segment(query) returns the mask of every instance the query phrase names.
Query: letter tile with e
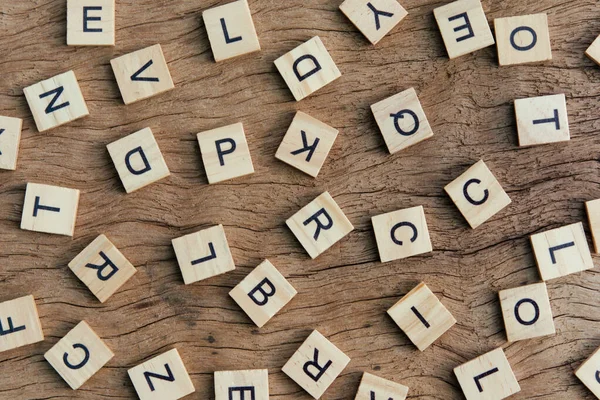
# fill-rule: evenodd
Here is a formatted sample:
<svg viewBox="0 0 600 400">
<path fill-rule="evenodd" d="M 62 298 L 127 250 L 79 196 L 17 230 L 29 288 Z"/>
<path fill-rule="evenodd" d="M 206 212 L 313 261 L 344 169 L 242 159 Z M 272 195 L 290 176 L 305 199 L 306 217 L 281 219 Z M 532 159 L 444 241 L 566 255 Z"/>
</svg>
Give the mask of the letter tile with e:
<svg viewBox="0 0 600 400">
<path fill-rule="evenodd" d="M 514 105 L 516 117 L 519 142 L 519 146 L 523 147 L 544 144 L 568 141 L 570 140 L 570 131 L 566 103 L 566 99 L 564 94 L 559 94 L 555 95 L 519 99 L 514 101 Z"/>
<path fill-rule="evenodd" d="M 263 369 L 259 370 L 222 371 L 214 372 L 215 400 L 231 400 L 235 399 L 248 400 L 269 400 L 269 392 L 268 369 Z"/>
<path fill-rule="evenodd" d="M 407 11 L 403 8 L 397 0 L 346 0 L 338 7 L 374 46 L 403 19 L 408 15 Z"/>
<path fill-rule="evenodd" d="M 409 388 L 405 386 L 376 376 L 365 372 L 362 377 L 361 381 L 355 400 L 405 400 L 407 396 Z"/>
<path fill-rule="evenodd" d="M 585 360 L 575 372 L 575 374 L 580 381 L 596 396 L 596 398 L 600 399 L 600 347 L 594 351 L 594 353 L 586 360 Z"/>
<path fill-rule="evenodd" d="M 34 183 L 28 183 L 26 189 L 24 204 L 22 214 L 21 229 L 39 232 L 69 236 L 73 236 L 77 213 L 80 194 L 79 190 Z"/>
<path fill-rule="evenodd" d="M 115 0 L 67 0 L 67 45 L 72 46 L 115 46 Z"/>
<path fill-rule="evenodd" d="M 16 169 L 19 148 L 20 144 L 22 127 L 22 120 L 19 118 L 0 116 L 0 169 L 12 170 Z"/>
<path fill-rule="evenodd" d="M 494 19 L 495 31 L 499 61 L 500 66 L 520 64 L 551 60 L 552 56 L 547 14 L 545 13 L 538 14 L 501 18 Z"/>
<path fill-rule="evenodd" d="M 0 303 L 0 352 L 3 352 L 27 345 L 43 341 L 44 336 L 33 295 L 29 295 Z"/>
</svg>

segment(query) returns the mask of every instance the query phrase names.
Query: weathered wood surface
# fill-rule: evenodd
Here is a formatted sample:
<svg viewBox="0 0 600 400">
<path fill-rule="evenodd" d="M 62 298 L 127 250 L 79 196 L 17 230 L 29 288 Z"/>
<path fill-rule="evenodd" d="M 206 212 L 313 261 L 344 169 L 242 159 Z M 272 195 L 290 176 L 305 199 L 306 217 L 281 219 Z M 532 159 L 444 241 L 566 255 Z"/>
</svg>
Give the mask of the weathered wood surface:
<svg viewBox="0 0 600 400">
<path fill-rule="evenodd" d="M 349 366 L 323 398 L 352 399 L 364 369 L 410 386 L 410 399 L 461 399 L 462 395 L 452 368 L 502 344 L 523 389 L 514 399 L 592 399 L 572 373 L 600 343 L 600 277 L 596 270 L 565 277 L 548 284 L 558 335 L 507 345 L 497 295 L 498 290 L 539 281 L 527 235 L 585 219 L 583 201 L 599 197 L 600 122 L 597 103 L 600 92 L 600 70 L 583 53 L 600 31 L 600 4 L 596 1 L 511 0 L 483 1 L 488 18 L 548 11 L 554 59 L 543 65 L 499 68 L 494 47 L 449 61 L 431 11 L 443 1 L 402 0 L 410 15 L 374 48 L 338 10 L 339 0 L 250 0 L 263 51 L 219 64 L 214 63 L 200 12 L 223 1 L 117 0 L 117 46 L 113 48 L 67 48 L 65 0 L 2 1 L 0 5 L 0 114 L 25 118 L 17 172 L 0 172 L 0 301 L 32 293 L 36 298 L 47 341 L 0 354 L 0 399 L 133 399 L 136 395 L 125 371 L 150 357 L 177 346 L 198 390 L 189 398 L 210 399 L 213 395 L 212 373 L 216 370 L 269 367 L 272 399 L 309 399 L 280 369 L 312 329 L 317 328 L 353 359 Z M 75 394 L 43 358 L 43 353 L 84 318 L 117 354 L 115 358 Z M 426 281 L 457 318 L 458 324 L 423 354 L 419 352 L 384 312 L 420 281 Z M 21 89 L 70 68 L 76 72 L 91 116 L 40 135 L 36 130 Z M 19 230 L 25 183 L 30 181 L 68 186 L 83 191 L 74 239 Z M 170 239 L 218 223 L 224 224 L 238 269 L 232 273 L 184 287 Z M 369 109 L 371 104 L 414 85 L 435 132 L 434 138 L 390 157 Z M 170 178 L 126 196 L 106 149 L 106 143 L 148 126 L 152 128 L 172 173 Z M 480 158 L 484 158 L 512 198 L 513 204 L 477 230 L 471 230 L 442 188 Z M 259 331 L 227 294 L 263 257 L 271 260 L 300 292 L 292 303 Z M 123 104 L 109 64 L 110 58 L 161 42 L 177 89 L 127 107 Z M 275 152 L 297 108 L 337 127 L 341 133 L 319 177 L 315 180 L 274 159 Z M 324 190 L 329 190 L 357 229 L 315 261 L 310 260 L 283 222 Z M 105 233 L 140 271 L 103 306 L 67 268 L 67 263 L 100 233 Z M 416 205 L 424 205 L 435 252 L 389 264 L 379 264 L 370 216 Z M 243 120 L 256 170 L 252 176 L 208 187 L 195 136 L 198 132 Z M 272 63 L 277 57 L 315 35 L 320 35 L 344 76 L 307 100 L 296 103 Z M 516 98 L 566 92 L 572 133 L 571 142 L 525 149 L 518 148 L 512 101 Z"/>
</svg>

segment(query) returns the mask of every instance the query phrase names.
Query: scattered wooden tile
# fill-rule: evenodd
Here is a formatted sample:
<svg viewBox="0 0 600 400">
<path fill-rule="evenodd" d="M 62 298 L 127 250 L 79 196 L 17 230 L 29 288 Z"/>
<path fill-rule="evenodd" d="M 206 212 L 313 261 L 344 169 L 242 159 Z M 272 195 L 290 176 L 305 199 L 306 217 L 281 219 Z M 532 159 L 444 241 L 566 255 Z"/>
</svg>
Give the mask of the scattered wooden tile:
<svg viewBox="0 0 600 400">
<path fill-rule="evenodd" d="M 552 335 L 556 333 L 548 294 L 546 285 L 544 282 L 500 291 L 499 295 L 508 342 L 512 342 L 543 336 Z"/>
<path fill-rule="evenodd" d="M 316 36 L 275 60 L 275 65 L 280 73 L 297 101 L 299 101 L 332 82 L 342 75 L 319 37 Z"/>
<path fill-rule="evenodd" d="M 287 225 L 310 256 L 313 259 L 328 249 L 352 231 L 354 227 L 328 192 L 324 192 L 310 203 L 300 210 L 286 221 Z"/>
<path fill-rule="evenodd" d="M 376 376 L 365 372 L 363 375 L 355 400 L 369 400 L 380 399 L 384 400 L 388 399 L 395 400 L 405 400 L 407 396 L 409 388 L 405 386 Z"/>
<path fill-rule="evenodd" d="M 290 165 L 311 176 L 316 178 L 326 159 L 338 135 L 338 130 L 298 110 L 275 155 L 276 158 Z"/>
<path fill-rule="evenodd" d="M 115 46 L 115 0 L 67 0 L 67 45 L 72 46 Z"/>
<path fill-rule="evenodd" d="M 528 98 L 515 100 L 514 104 L 516 116 L 519 141 L 519 146 L 528 146 L 551 143 L 566 141 L 570 140 L 570 135 L 565 95 L 563 94 Z"/>
<path fill-rule="evenodd" d="M 23 91 L 39 132 L 45 131 L 89 115 L 89 112 L 75 75 L 73 71 L 69 71 L 25 88 Z"/>
<path fill-rule="evenodd" d="M 397 0 L 346 0 L 338 7 L 374 46 L 403 19 L 407 16 L 407 12 L 400 4 Z"/>
<path fill-rule="evenodd" d="M 19 148 L 21 136 L 22 124 L 22 120 L 19 118 L 0 116 L 0 169 L 12 170 L 16 169 Z"/>
<path fill-rule="evenodd" d="M 552 56 L 547 14 L 545 13 L 494 19 L 494 23 L 499 61 L 500 66 L 520 64 L 551 60 Z"/>
<path fill-rule="evenodd" d="M 593 262 L 582 223 L 574 224 L 532 235 L 530 238 L 536 260 L 541 277 L 545 281 L 594 268 Z"/>
<path fill-rule="evenodd" d="M 214 57 L 216 62 L 228 59 L 257 51 L 261 49 L 249 6 L 247 0 L 239 0 L 220 6 L 211 8 L 203 12 L 203 18 Z"/>
<path fill-rule="evenodd" d="M 599 199 L 586 202 L 586 207 L 590 229 L 594 245 L 594 251 L 596 254 L 600 253 L 600 199 Z"/>
<path fill-rule="evenodd" d="M 350 358 L 322 335 L 318 331 L 314 330 L 289 360 L 281 370 L 315 399 L 319 399 L 334 381 L 341 373 L 350 361 Z"/>
<path fill-rule="evenodd" d="M 175 88 L 160 44 L 157 44 L 152 46 L 127 54 L 111 60 L 111 65 L 124 102 L 127 105 L 159 94 Z"/>
<path fill-rule="evenodd" d="M 254 169 L 242 122 L 234 124 L 199 133 L 197 135 L 204 165 L 209 184 L 212 184 L 254 173 Z"/>
<path fill-rule="evenodd" d="M 412 290 L 387 311 L 388 314 L 419 350 L 423 351 L 453 326 L 456 322 L 455 318 L 451 314 L 439 300 L 435 294 L 429 289 L 425 283 L 421 283 Z"/>
<path fill-rule="evenodd" d="M 141 364 L 128 370 L 128 373 L 131 380 L 140 400 L 178 400 L 194 392 L 195 389 L 177 349 L 172 349 Z"/>
<path fill-rule="evenodd" d="M 164 159 L 153 134 L 150 128 L 145 128 L 118 140 L 107 145 L 107 148 L 113 162 L 124 187 L 127 193 L 131 193 L 148 185 L 158 181 L 170 175 L 169 169 Z"/>
<path fill-rule="evenodd" d="M 482 6 L 480 0 L 459 0 L 434 9 L 434 14 L 450 59 L 458 57 L 495 44 L 494 39 Z"/>
<path fill-rule="evenodd" d="M 223 371 L 216 371 L 214 374 L 215 396 L 215 400 L 231 400 L 235 399 L 246 400 L 269 400 L 269 393 L 268 370 L 264 369 L 261 370 Z"/>
<path fill-rule="evenodd" d="M 589 58 L 597 64 L 600 65 L 600 37 L 599 35 L 587 49 L 585 53 Z"/>
<path fill-rule="evenodd" d="M 219 225 L 171 240 L 172 244 L 186 285 L 234 270 L 235 266 L 228 244 L 223 225 Z"/>
<path fill-rule="evenodd" d="M 447 193 L 473 229 L 478 227 L 511 203 L 511 200 L 495 177 L 486 165 L 482 159 L 444 188 Z"/>
<path fill-rule="evenodd" d="M 39 342 L 44 340 L 44 336 L 33 296 L 29 295 L 0 303 L 0 352 L 3 352 L 27 345 Z"/>
<path fill-rule="evenodd" d="M 22 214 L 21 229 L 33 231 L 69 236 L 73 236 L 77 213 L 80 193 L 79 190 L 34 183 L 28 183 L 26 189 L 24 204 Z"/>
<path fill-rule="evenodd" d="M 575 374 L 588 389 L 594 394 L 596 398 L 600 399 L 600 347 L 586 360 L 582 363 L 580 367 L 575 371 Z"/>
</svg>

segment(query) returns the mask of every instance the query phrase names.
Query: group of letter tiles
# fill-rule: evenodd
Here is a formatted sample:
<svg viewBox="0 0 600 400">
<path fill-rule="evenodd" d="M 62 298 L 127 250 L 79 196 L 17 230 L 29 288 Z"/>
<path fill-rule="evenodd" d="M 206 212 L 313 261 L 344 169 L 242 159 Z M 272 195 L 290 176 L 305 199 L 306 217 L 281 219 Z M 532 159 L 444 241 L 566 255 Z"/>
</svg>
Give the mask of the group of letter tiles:
<svg viewBox="0 0 600 400">
<path fill-rule="evenodd" d="M 582 222 L 530 236 L 542 282 L 499 292 L 508 342 L 513 342 L 556 333 L 545 281 L 594 267 Z M 111 359 L 114 354 L 83 320 L 44 355 L 47 360 L 73 389 L 79 388 Z M 457 322 L 426 284 L 420 283 L 387 312 L 419 350 L 423 351 Z M 351 360 L 315 329 L 283 368 L 283 372 L 315 398 L 320 398 Z M 89 114 L 74 73 L 70 71 L 23 89 L 39 132 L 45 131 Z M 105 235 L 100 235 L 69 263 L 69 267 L 101 302 L 105 302 L 137 271 Z M 170 175 L 150 127 L 110 143 L 107 147 L 127 194 Z M 495 19 L 494 23 L 500 66 L 551 60 L 551 50 L 546 13 Z M 478 162 L 444 188 L 472 228 L 477 228 L 512 202 L 483 160 Z M 223 226 L 219 225 L 172 240 L 185 285 L 231 271 L 235 268 Z M 414 207 L 372 217 L 381 262 L 387 262 L 433 251 L 423 207 Z M 311 258 L 317 257 L 353 230 L 351 223 L 327 191 L 289 218 L 287 224 Z M 203 17 L 216 62 L 261 50 L 247 1 L 241 0 L 204 11 Z M 434 136 L 415 91 L 411 88 L 371 106 L 390 154 Z M 125 105 L 174 88 L 161 46 L 157 44 L 110 61 Z M 29 183 L 26 190 L 21 229 L 72 236 L 78 207 L 79 190 Z M 230 295 L 258 327 L 263 326 L 298 293 L 267 259 L 230 291 Z M 496 43 L 479 0 L 459 0 L 433 10 L 450 58 L 454 58 Z M 275 65 L 298 101 L 342 76 L 319 37 L 314 37 L 276 60 Z M 198 133 L 198 140 L 209 184 L 254 173 L 242 123 Z M 316 178 L 339 131 L 304 113 L 298 111 L 276 154 L 277 158 Z M 515 108 L 520 146 L 526 146 L 570 140 L 564 94 L 515 100 Z M 501 347 L 457 367 L 454 371 L 467 400 L 501 400 L 521 390 Z M 140 400 L 176 400 L 195 391 L 176 348 L 128 370 Z M 114 45 L 114 0 L 68 0 L 67 45 Z M 44 336 L 32 295 L 0 303 L 0 352 L 44 340 Z M 339 8 L 374 45 L 408 14 L 396 0 L 345 0 Z M 265 400 L 269 397 L 268 370 L 220 371 L 214 374 L 216 400 Z M 405 400 L 409 388 L 364 372 L 356 400 Z M 18 118 L 0 117 L 0 168 L 15 169 L 22 121 Z M 600 351 L 595 352 L 575 373 L 584 384 L 600 399 Z M 600 199 L 586 203 L 596 253 L 600 250 Z M 600 36 L 585 53 L 600 63 Z"/>
</svg>

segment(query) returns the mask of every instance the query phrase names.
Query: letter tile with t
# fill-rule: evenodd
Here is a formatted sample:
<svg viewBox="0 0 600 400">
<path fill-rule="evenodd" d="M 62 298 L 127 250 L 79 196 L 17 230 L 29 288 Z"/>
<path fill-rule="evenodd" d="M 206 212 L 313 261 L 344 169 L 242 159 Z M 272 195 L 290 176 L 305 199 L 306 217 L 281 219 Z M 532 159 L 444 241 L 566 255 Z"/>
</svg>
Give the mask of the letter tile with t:
<svg viewBox="0 0 600 400">
<path fill-rule="evenodd" d="M 34 183 L 28 183 L 26 190 L 22 214 L 21 229 L 33 231 L 69 236 L 73 236 L 77 213 L 80 194 L 79 190 Z"/>
<path fill-rule="evenodd" d="M 339 349 L 315 329 L 283 367 L 282 371 L 315 399 L 319 399 L 350 362 L 350 358 Z"/>
<path fill-rule="evenodd" d="M 19 147 L 21 138 L 22 120 L 19 118 L 0 116 L 0 169 L 12 170 L 16 169 Z"/>
<path fill-rule="evenodd" d="M 361 381 L 355 400 L 405 400 L 407 396 L 409 388 L 405 386 L 376 376 L 365 372 L 362 377 Z"/>
<path fill-rule="evenodd" d="M 400 4 L 397 0 L 345 0 L 339 8 L 374 46 L 403 19 L 407 16 L 407 12 Z"/>
<path fill-rule="evenodd" d="M 67 45 L 72 46 L 115 46 L 115 0 L 67 0 Z"/>
<path fill-rule="evenodd" d="M 543 13 L 537 14 L 494 19 L 494 23 L 499 61 L 500 66 L 520 64 L 551 60 L 552 56 L 547 14 Z"/>
<path fill-rule="evenodd" d="M 551 143 L 561 142 L 570 140 L 570 133 L 566 103 L 566 99 L 564 93 L 555 95 L 518 99 L 514 101 L 514 105 L 516 117 L 519 142 L 519 146 L 528 146 Z"/>
<path fill-rule="evenodd" d="M 575 374 L 580 381 L 594 394 L 596 398 L 600 399 L 600 347 L 593 352 L 593 354 L 586 360 L 585 360 L 575 372 Z"/>
<path fill-rule="evenodd" d="M 0 352 L 3 352 L 27 345 L 39 342 L 44 340 L 44 336 L 33 296 L 29 295 L 0 303 Z"/>
<path fill-rule="evenodd" d="M 262 369 L 260 370 L 221 371 L 214 372 L 215 400 L 269 400 L 269 392 L 268 369 Z"/>
</svg>

